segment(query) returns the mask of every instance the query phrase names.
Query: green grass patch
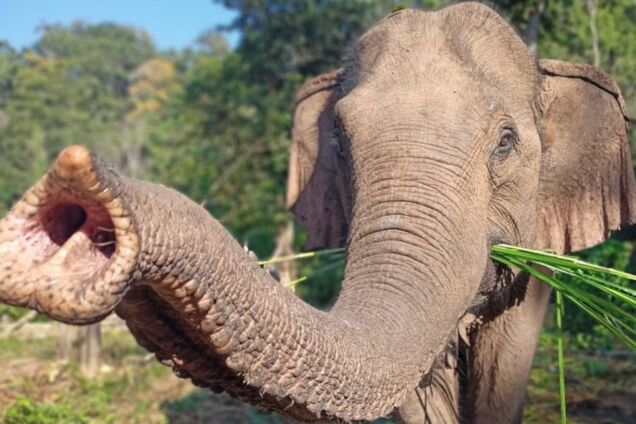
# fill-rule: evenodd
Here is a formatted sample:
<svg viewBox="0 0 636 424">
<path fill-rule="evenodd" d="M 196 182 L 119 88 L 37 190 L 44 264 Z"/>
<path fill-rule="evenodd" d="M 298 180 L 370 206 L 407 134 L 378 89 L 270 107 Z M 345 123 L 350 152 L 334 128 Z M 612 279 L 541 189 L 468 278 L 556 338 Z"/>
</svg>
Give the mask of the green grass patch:
<svg viewBox="0 0 636 424">
<path fill-rule="evenodd" d="M 26 357 L 49 358 L 54 356 L 56 348 L 55 343 L 51 343 L 51 338 L 33 339 L 28 341 L 28 343 L 16 336 L 10 336 L 0 340 L 0 360 L 6 360 L 18 357 Z"/>
<path fill-rule="evenodd" d="M 50 404 L 33 401 L 21 395 L 15 402 L 5 409 L 2 415 L 3 424 L 57 424 L 61 423 L 78 424 L 88 424 L 88 419 L 74 411 L 74 408 L 64 404 Z"/>
</svg>

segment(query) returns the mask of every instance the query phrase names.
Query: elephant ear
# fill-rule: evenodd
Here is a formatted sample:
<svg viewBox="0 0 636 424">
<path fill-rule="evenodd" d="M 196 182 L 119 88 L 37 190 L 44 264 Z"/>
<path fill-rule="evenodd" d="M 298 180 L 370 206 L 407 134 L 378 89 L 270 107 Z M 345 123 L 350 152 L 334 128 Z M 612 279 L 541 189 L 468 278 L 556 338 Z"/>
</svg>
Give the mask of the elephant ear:
<svg viewBox="0 0 636 424">
<path fill-rule="evenodd" d="M 635 183 L 627 135 L 629 124 L 624 100 L 618 86 L 608 75 L 589 65 L 575 64 L 552 60 L 542 60 L 539 64 L 542 80 L 537 106 L 542 122 L 543 155 L 538 204 L 537 242 L 540 248 L 552 249 L 558 252 L 569 252 L 588 248 L 607 239 L 611 231 L 634 221 L 636 209 Z"/>
<path fill-rule="evenodd" d="M 350 215 L 351 203 L 346 185 L 348 179 L 345 162 L 339 153 L 334 137 L 334 106 L 338 98 L 342 69 L 309 80 L 298 91 L 295 102 L 287 191 L 287 206 L 296 216 L 297 221 L 308 230 L 308 237 L 305 246 L 308 250 L 324 247 L 339 247 L 345 244 Z"/>
</svg>

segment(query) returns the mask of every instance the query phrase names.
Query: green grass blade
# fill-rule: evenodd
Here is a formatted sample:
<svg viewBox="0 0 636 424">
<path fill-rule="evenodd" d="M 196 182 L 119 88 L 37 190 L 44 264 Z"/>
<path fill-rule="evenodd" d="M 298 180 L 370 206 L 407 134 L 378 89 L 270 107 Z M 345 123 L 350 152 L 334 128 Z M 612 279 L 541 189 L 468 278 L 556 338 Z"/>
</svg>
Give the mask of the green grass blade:
<svg viewBox="0 0 636 424">
<path fill-rule="evenodd" d="M 525 259 L 543 264 L 556 265 L 561 265 L 569 268 L 594 272 L 610 275 L 629 280 L 636 281 L 636 275 L 631 274 L 626 272 L 604 267 L 586 262 L 574 257 L 552 253 L 528 249 L 506 245 L 497 245 L 492 248 L 492 252 L 500 253 L 504 255 L 512 255 L 517 258 Z"/>
<path fill-rule="evenodd" d="M 563 291 L 564 295 L 568 297 L 568 299 L 578 301 L 577 306 L 581 307 L 585 306 L 585 311 L 589 313 L 593 312 L 593 313 L 603 325 L 610 326 L 620 332 L 623 336 L 636 338 L 636 327 L 616 316 L 616 308 L 608 309 L 598 302 L 587 293 L 574 291 Z M 632 335 L 625 334 L 625 330 Z M 628 319 L 629 321 L 633 321 L 633 319 Z"/>
<path fill-rule="evenodd" d="M 598 322 L 602 325 L 615 336 L 631 349 L 636 351 L 636 339 L 631 338 L 627 335 L 619 328 L 600 313 L 591 308 L 586 304 L 581 302 L 577 299 L 565 294 L 565 296 L 577 306 L 587 313 Z"/>
<path fill-rule="evenodd" d="M 564 269 L 552 266 L 544 265 L 547 268 L 555 272 L 568 275 L 576 279 L 577 282 L 589 285 L 624 302 L 630 306 L 636 307 L 636 296 L 630 294 L 631 290 L 621 290 L 623 287 L 610 281 L 604 280 L 594 275 L 586 274 L 580 272 L 576 272 L 569 269 Z"/>
<path fill-rule="evenodd" d="M 605 285 L 609 287 L 613 288 L 626 294 L 635 299 L 636 299 L 636 290 L 633 290 L 629 288 L 618 284 L 611 281 L 603 280 Z M 581 278 L 588 278 L 586 277 L 590 274 L 583 274 L 585 275 Z"/>
<path fill-rule="evenodd" d="M 305 252 L 287 256 L 275 257 L 268 260 L 258 261 L 258 265 L 269 265 L 278 263 L 291 261 L 303 259 L 314 258 L 327 255 L 339 255 L 344 253 L 344 248 L 336 248 L 332 249 L 328 249 L 316 251 Z"/>
<path fill-rule="evenodd" d="M 618 306 L 589 292 L 580 289 L 575 286 L 566 284 L 551 276 L 542 273 L 526 263 L 513 259 L 509 262 L 514 266 L 527 271 L 559 290 L 571 300 L 575 302 L 581 308 L 609 330 L 617 337 L 629 346 L 636 345 L 636 327 L 631 323 L 636 323 L 636 315 L 629 313 Z"/>
<path fill-rule="evenodd" d="M 306 276 L 302 276 L 298 278 L 289 282 L 290 283 L 285 284 L 285 287 L 293 287 L 297 284 L 298 284 L 308 279 L 308 277 Z"/>
<path fill-rule="evenodd" d="M 564 344 L 562 326 L 562 320 L 564 313 L 564 309 L 562 293 L 558 290 L 556 290 L 556 306 L 555 310 L 556 316 L 557 340 L 557 351 L 559 374 L 559 388 L 560 404 L 561 424 L 567 424 L 565 376 L 564 351 Z"/>
<path fill-rule="evenodd" d="M 592 293 L 571 285 L 568 288 L 563 290 L 566 294 L 574 295 L 586 301 L 586 302 L 597 306 L 603 310 L 608 313 L 617 317 L 620 316 L 626 320 L 636 324 L 636 315 L 632 314 L 615 304 Z"/>
<path fill-rule="evenodd" d="M 572 290 L 570 286 L 562 282 L 557 279 L 542 272 L 526 262 L 516 259 L 513 251 L 513 255 L 508 256 L 500 254 L 492 254 L 493 259 L 508 265 L 518 268 L 527 272 L 540 280 L 545 282 L 558 290 L 561 290 L 565 296 L 603 326 L 631 349 L 636 351 L 636 339 L 629 336 L 621 326 L 631 330 L 630 326 L 617 319 L 611 319 L 607 317 L 604 310 L 600 309 L 592 303 L 591 305 L 583 299 L 588 294 L 584 292 L 584 297 L 581 299 L 581 291 Z"/>
<path fill-rule="evenodd" d="M 344 260 L 336 260 L 325 265 L 317 269 L 308 276 L 304 276 L 290 282 L 285 286 L 289 287 L 293 286 L 308 279 L 310 276 L 314 276 L 319 275 L 322 273 L 344 265 Z"/>
</svg>

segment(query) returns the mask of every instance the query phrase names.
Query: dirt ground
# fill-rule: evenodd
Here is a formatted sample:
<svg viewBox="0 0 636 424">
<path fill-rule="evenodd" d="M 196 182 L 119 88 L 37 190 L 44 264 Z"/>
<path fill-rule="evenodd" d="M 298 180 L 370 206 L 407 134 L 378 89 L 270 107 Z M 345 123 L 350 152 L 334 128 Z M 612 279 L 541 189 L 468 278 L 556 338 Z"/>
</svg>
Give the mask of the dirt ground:
<svg viewBox="0 0 636 424">
<path fill-rule="evenodd" d="M 569 423 L 610 424 L 619 423 L 636 424 L 636 357 L 628 353 L 621 355 L 593 354 L 578 352 L 566 352 L 565 366 L 566 374 L 566 382 L 567 414 Z M 558 370 L 556 360 L 556 353 L 553 347 L 541 347 L 535 359 L 535 364 L 531 373 L 528 391 L 528 401 L 525 412 L 525 423 L 557 423 L 560 419 L 559 411 Z"/>
<path fill-rule="evenodd" d="M 46 339 L 29 341 L 10 339 L 0 340 L 0 359 L 3 363 L 0 379 L 0 411 L 15 413 L 17 403 L 26 402 L 34 408 L 35 413 L 27 408 L 19 413 L 40 417 L 28 422 L 129 423 L 172 423 L 176 424 L 205 423 L 279 423 L 283 422 L 276 414 L 266 414 L 229 397 L 197 389 L 187 381 L 179 379 L 134 344 L 132 339 L 125 331 L 104 336 L 104 363 L 100 377 L 93 379 L 86 379 L 80 375 L 76 365 L 55 360 L 55 339 Z M 636 359 L 632 356 L 611 358 L 580 353 L 568 353 L 566 366 L 568 422 L 573 423 L 636 423 Z M 559 404 L 556 363 L 552 347 L 542 347 L 536 359 L 528 392 L 529 401 L 526 410 L 525 423 L 551 423 L 559 421 Z M 66 407 L 65 419 L 57 418 L 53 409 Z M 26 418 L 10 421 L 5 417 L 2 422 L 15 423 Z"/>
</svg>

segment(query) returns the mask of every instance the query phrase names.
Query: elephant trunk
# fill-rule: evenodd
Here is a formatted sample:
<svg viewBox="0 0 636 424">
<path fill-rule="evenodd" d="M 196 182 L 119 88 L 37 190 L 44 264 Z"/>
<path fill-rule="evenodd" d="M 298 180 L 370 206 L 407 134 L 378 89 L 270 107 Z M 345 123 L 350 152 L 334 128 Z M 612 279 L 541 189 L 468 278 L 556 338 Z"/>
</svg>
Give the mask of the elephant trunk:
<svg viewBox="0 0 636 424">
<path fill-rule="evenodd" d="M 381 213 L 374 205 L 382 199 L 397 210 L 403 206 L 390 189 L 388 180 L 370 185 L 379 191 L 373 196 L 362 193 L 354 221 L 343 292 L 330 314 L 313 309 L 272 279 L 205 210 L 174 190 L 121 176 L 97 160 L 83 147 L 73 146 L 63 151 L 48 173 L 32 187 L 0 223 L 0 302 L 33 308 L 61 321 L 77 324 L 93 323 L 116 309 L 126 321 L 140 343 L 171 364 L 179 374 L 191 378 L 198 385 L 227 390 L 233 394 L 305 420 L 334 417 L 345 420 L 366 420 L 385 415 L 399 404 L 432 364 L 470 297 L 473 289 L 460 289 L 459 275 L 448 275 L 450 257 L 438 246 L 445 241 L 439 222 L 445 211 L 417 210 L 414 215 Z M 374 221 L 370 227 L 362 224 L 367 218 Z M 420 216 L 430 218 L 418 224 Z"/>
<path fill-rule="evenodd" d="M 474 300 L 487 266 L 489 246 L 484 226 L 485 212 L 479 190 L 472 189 L 476 172 L 461 166 L 472 163 L 462 152 L 444 146 L 453 146 L 450 141 L 423 131 L 417 133 L 383 136 L 378 128 L 367 128 L 368 134 L 359 134 L 350 145 L 353 171 L 352 192 L 356 194 L 350 230 L 345 278 L 339 298 L 331 313 L 345 320 L 365 317 L 359 321 L 381 325 L 374 334 L 399 347 L 400 361 L 417 365 L 416 377 L 430 370 L 432 362 L 446 346 L 449 336 Z"/>
<path fill-rule="evenodd" d="M 75 146 L 67 149 L 61 154 L 45 176 L 26 192 L 23 197 L 0 222 L 0 302 L 34 309 L 60 321 L 76 324 L 88 324 L 99 320 L 109 314 L 121 300 L 133 277 L 139 253 L 139 236 L 137 228 L 120 192 L 124 190 L 124 181 L 108 168 L 98 163 L 93 164 L 93 158 L 84 147 Z"/>
</svg>

